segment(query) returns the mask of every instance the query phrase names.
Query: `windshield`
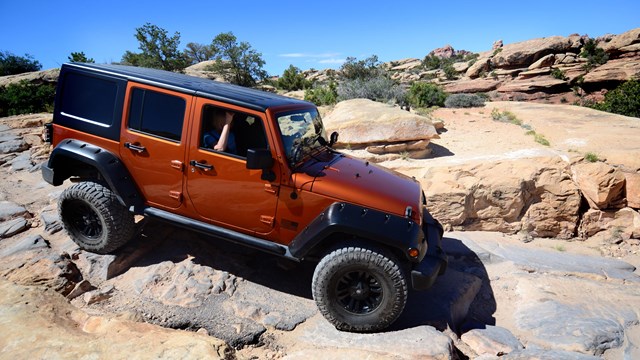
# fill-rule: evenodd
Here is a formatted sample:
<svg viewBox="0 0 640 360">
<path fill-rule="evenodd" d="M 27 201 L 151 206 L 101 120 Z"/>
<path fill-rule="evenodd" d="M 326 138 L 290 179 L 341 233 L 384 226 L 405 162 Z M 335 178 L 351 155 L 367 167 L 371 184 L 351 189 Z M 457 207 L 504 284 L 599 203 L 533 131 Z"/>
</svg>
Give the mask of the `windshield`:
<svg viewBox="0 0 640 360">
<path fill-rule="evenodd" d="M 325 143 L 326 135 L 321 118 L 316 108 L 300 110 L 277 114 L 277 120 L 285 150 L 286 156 L 290 164 L 294 164 L 301 160 L 305 156 Z"/>
</svg>

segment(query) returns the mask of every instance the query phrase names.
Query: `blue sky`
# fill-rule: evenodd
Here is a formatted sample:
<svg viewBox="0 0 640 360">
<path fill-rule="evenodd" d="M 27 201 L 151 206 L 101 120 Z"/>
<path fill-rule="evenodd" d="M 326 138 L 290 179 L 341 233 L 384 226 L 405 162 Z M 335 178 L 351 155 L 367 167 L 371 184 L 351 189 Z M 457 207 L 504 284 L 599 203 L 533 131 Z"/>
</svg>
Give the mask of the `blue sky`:
<svg viewBox="0 0 640 360">
<path fill-rule="evenodd" d="M 346 57 L 353 56 L 362 59 L 375 54 L 382 62 L 412 57 L 421 58 L 435 48 L 450 44 L 455 48 L 477 52 L 489 50 L 495 40 L 502 39 L 505 44 L 541 37 L 556 35 L 585 34 L 595 37 L 608 33 L 618 34 L 640 26 L 640 0 L 578 1 L 571 0 L 503 1 L 345 1 L 214 1 L 137 1 L 133 0 L 87 1 L 0 0 L 0 50 L 20 55 L 30 54 L 42 64 L 44 69 L 58 67 L 65 62 L 71 52 L 82 51 L 99 63 L 118 62 L 126 50 L 138 52 L 138 43 L 134 36 L 135 29 L 149 22 L 165 29 L 170 33 L 181 32 L 181 49 L 189 42 L 209 44 L 218 33 L 232 31 L 240 41 L 247 41 L 264 56 L 266 70 L 272 75 L 279 75 L 291 64 L 303 69 L 337 68 Z"/>
</svg>

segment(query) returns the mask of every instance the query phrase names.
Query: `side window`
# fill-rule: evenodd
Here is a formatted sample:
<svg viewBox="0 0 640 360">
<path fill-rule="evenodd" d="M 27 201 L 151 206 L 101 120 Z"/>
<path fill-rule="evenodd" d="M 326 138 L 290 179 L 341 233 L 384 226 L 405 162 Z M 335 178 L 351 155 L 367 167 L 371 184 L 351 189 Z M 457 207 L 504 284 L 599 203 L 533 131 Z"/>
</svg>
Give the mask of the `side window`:
<svg viewBox="0 0 640 360">
<path fill-rule="evenodd" d="M 107 79 L 95 77 L 74 73 L 67 73 L 64 79 L 64 91 L 65 95 L 61 105 L 61 110 L 65 115 L 74 117 L 97 125 L 108 126 L 112 125 L 114 121 L 114 112 L 118 90 L 117 83 Z"/>
<path fill-rule="evenodd" d="M 131 93 L 128 125 L 130 129 L 175 141 L 180 141 L 181 137 L 186 106 L 185 100 L 175 96 L 144 89 L 134 88 Z"/>
<path fill-rule="evenodd" d="M 202 126 L 200 134 L 200 147 L 204 149 L 209 149 L 213 151 L 219 151 L 241 157 L 246 157 L 247 150 L 253 148 L 268 149 L 268 145 L 262 121 L 259 117 L 244 113 L 235 111 L 228 111 L 223 108 L 210 105 L 205 105 L 202 110 Z M 226 125 L 228 119 L 232 119 L 230 124 Z M 226 140 L 224 135 L 226 131 Z M 229 128 L 225 131 L 225 127 Z"/>
</svg>

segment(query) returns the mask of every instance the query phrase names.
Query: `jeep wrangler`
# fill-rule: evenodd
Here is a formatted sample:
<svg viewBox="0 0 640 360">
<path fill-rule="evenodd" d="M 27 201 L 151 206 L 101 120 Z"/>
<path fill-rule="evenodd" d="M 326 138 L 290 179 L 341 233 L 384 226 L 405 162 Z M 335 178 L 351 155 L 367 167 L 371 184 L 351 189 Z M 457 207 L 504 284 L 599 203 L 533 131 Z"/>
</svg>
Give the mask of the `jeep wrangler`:
<svg viewBox="0 0 640 360">
<path fill-rule="evenodd" d="M 446 256 L 441 248 L 442 226 L 427 212 L 424 195 L 418 181 L 341 153 L 331 148 L 337 139 L 337 132 L 327 139 L 318 109 L 311 103 L 256 90 L 165 71 L 127 66 L 70 63 L 62 65 L 56 94 L 53 121 L 45 126 L 45 138 L 54 146 L 49 160 L 42 168 L 43 178 L 56 187 L 69 178 L 74 184 L 63 190 L 58 203 L 60 217 L 71 238 L 84 250 L 101 254 L 116 251 L 135 235 L 134 215 L 142 215 L 297 261 L 318 261 L 312 280 L 312 295 L 323 316 L 338 329 L 359 332 L 377 331 L 385 328 L 397 319 L 405 307 L 409 286 L 419 290 L 429 288 L 446 267 Z M 221 112 L 233 116 L 228 136 L 234 139 L 233 149 L 215 150 L 205 144 L 205 134 L 211 132 L 215 114 Z"/>
</svg>

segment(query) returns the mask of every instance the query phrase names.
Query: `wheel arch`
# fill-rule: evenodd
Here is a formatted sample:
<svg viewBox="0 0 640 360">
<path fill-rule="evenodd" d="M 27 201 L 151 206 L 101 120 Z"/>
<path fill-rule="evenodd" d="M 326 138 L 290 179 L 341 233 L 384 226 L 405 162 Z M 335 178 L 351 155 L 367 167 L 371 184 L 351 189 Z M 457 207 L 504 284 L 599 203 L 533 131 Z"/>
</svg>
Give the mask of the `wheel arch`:
<svg viewBox="0 0 640 360">
<path fill-rule="evenodd" d="M 104 182 L 115 194 L 119 202 L 127 208 L 133 208 L 135 213 L 141 213 L 144 206 L 144 200 L 125 166 L 116 155 L 109 151 L 89 143 L 73 139 L 66 139 L 55 147 L 50 156 L 48 163 L 42 166 L 42 173 L 44 180 L 55 186 L 59 186 L 67 179 L 74 176 L 89 178 L 96 178 Z"/>
<path fill-rule="evenodd" d="M 414 262 L 420 260 L 426 251 L 426 245 L 420 225 L 409 219 L 356 205 L 347 203 L 336 202 L 329 206 L 320 214 L 302 231 L 294 239 L 289 245 L 289 251 L 294 257 L 298 258 L 322 256 L 333 249 L 346 246 L 358 246 L 383 248 L 390 252 L 400 261 L 404 260 Z M 411 248 L 417 248 L 420 252 L 420 258 L 411 258 L 406 252 Z"/>
</svg>

